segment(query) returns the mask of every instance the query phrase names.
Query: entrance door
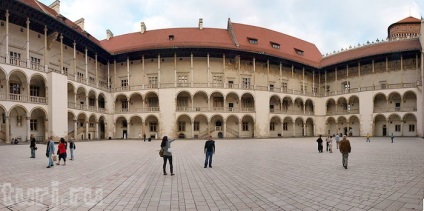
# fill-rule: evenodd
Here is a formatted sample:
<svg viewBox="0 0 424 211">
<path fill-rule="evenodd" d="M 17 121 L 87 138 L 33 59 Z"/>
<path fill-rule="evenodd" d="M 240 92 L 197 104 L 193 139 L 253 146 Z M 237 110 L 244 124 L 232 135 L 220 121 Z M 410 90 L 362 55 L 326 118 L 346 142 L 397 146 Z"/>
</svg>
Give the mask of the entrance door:
<svg viewBox="0 0 424 211">
<path fill-rule="evenodd" d="M 123 130 L 123 134 L 122 138 L 125 139 L 127 139 L 127 130 Z"/>
<path fill-rule="evenodd" d="M 387 136 L 387 129 L 385 124 L 384 123 L 382 130 L 383 128 L 383 135 L 381 136 Z"/>
</svg>

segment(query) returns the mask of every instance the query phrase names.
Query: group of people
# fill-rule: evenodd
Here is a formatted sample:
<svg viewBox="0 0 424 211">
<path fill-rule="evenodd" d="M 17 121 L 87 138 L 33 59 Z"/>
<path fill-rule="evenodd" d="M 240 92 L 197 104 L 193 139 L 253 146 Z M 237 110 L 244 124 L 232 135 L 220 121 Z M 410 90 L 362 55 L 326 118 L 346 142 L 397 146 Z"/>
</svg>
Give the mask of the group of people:
<svg viewBox="0 0 424 211">
<path fill-rule="evenodd" d="M 172 155 L 172 151 L 171 144 L 176 139 L 168 139 L 168 136 L 165 135 L 163 138 L 160 146 L 163 151 L 163 174 L 167 176 L 166 167 L 168 161 L 169 163 L 171 176 L 175 175 L 173 169 Z M 215 142 L 216 141 L 212 140 L 212 136 L 209 136 L 207 142 L 206 140 L 203 152 L 204 150 L 205 157 L 204 168 L 208 168 L 206 167 L 212 168 L 212 157 L 215 152 Z"/>
<path fill-rule="evenodd" d="M 340 138 L 338 134 L 334 136 L 336 137 L 335 138 L 337 147 L 337 149 L 339 149 L 342 154 L 342 164 L 345 169 L 347 169 L 348 161 L 348 156 L 351 151 L 351 148 L 349 140 L 347 140 L 346 135 L 343 135 L 343 138 L 340 142 Z M 329 151 L 331 154 L 332 152 L 332 145 L 333 137 L 332 135 L 328 135 L 326 139 L 327 146 L 326 151 Z M 319 153 L 322 153 L 323 151 L 323 143 L 322 136 L 321 134 L 317 140 L 318 145 L 318 149 Z"/>
<path fill-rule="evenodd" d="M 63 137 L 62 139 L 61 137 L 58 147 L 57 154 L 59 158 L 58 157 L 58 162 L 55 164 L 59 166 L 62 159 L 63 161 L 62 167 L 66 165 L 67 151 L 68 144 Z M 50 168 L 54 166 L 53 156 L 55 155 L 55 144 L 52 139 L 54 138 L 50 136 L 47 145 L 46 152 L 46 156 L 49 160 L 47 168 Z M 70 157 L 71 156 L 70 160 L 74 160 L 74 151 L 76 148 L 75 141 L 73 137 L 69 140 Z M 31 142 L 32 144 L 32 140 L 31 138 Z"/>
</svg>

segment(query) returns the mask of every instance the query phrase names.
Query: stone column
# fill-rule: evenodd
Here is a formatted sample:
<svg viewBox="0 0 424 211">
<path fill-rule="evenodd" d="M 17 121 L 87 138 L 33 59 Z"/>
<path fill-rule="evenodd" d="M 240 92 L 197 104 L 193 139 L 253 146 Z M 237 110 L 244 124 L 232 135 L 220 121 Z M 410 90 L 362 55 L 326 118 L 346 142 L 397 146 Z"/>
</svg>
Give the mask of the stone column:
<svg viewBox="0 0 424 211">
<path fill-rule="evenodd" d="M 26 117 L 27 122 L 26 120 L 27 126 L 27 139 L 25 140 L 29 140 L 31 134 L 30 123 L 30 117 Z"/>
<path fill-rule="evenodd" d="M 89 135 L 88 137 L 89 131 L 89 121 L 85 121 L 85 139 L 88 140 L 88 139 Z"/>
<path fill-rule="evenodd" d="M 77 138 L 78 133 L 77 135 L 78 126 L 77 123 L 77 119 L 72 120 L 74 121 L 74 137 L 76 141 L 78 137 Z"/>
<path fill-rule="evenodd" d="M 10 60 L 9 43 L 9 13 L 7 9 L 5 14 L 6 22 L 6 27 L 5 44 L 5 50 L 6 64 L 10 64 Z M 10 141 L 9 139 L 6 141 Z M 8 136 L 7 134 L 6 136 Z"/>
<path fill-rule="evenodd" d="M 99 139 L 99 122 L 95 122 L 95 132 L 96 130 L 95 135 L 95 139 Z"/>
<path fill-rule="evenodd" d="M 5 133 L 6 137 L 6 143 L 11 143 L 10 130 L 10 126 L 9 117 L 6 113 L 5 115 L 6 125 L 5 123 L 6 130 L 6 135 Z"/>
<path fill-rule="evenodd" d="M 30 48 L 29 35 L 30 29 L 29 27 L 30 23 L 29 18 L 27 18 L 26 25 L 26 29 L 27 33 L 25 34 L 27 35 L 26 38 L 26 63 L 27 61 L 26 67 L 29 68 L 31 67 L 30 52 Z"/>
</svg>

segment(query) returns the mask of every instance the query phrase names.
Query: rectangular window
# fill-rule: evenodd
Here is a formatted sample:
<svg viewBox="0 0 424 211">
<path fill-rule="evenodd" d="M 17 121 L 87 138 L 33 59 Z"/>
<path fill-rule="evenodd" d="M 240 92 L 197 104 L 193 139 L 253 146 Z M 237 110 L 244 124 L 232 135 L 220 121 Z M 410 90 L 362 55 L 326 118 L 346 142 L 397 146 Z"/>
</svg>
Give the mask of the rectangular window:
<svg viewBox="0 0 424 211">
<path fill-rule="evenodd" d="M 122 102 L 121 100 L 122 110 L 123 111 L 128 111 L 128 101 L 127 100 L 123 100 Z"/>
<path fill-rule="evenodd" d="M 275 85 L 271 84 L 269 86 L 270 91 L 274 91 L 274 86 Z"/>
<path fill-rule="evenodd" d="M 94 123 L 89 123 L 89 127 L 94 128 Z"/>
<path fill-rule="evenodd" d="M 126 89 L 128 86 L 128 79 L 122 79 L 121 82 L 121 87 L 122 89 Z"/>
<path fill-rule="evenodd" d="M 248 42 L 251 44 L 258 44 L 258 39 L 254 38 L 248 38 Z"/>
<path fill-rule="evenodd" d="M 415 132 L 415 125 L 409 125 L 409 132 Z"/>
<path fill-rule="evenodd" d="M 288 83 L 286 82 L 282 82 L 282 87 L 281 85 L 282 89 L 282 92 L 288 92 Z"/>
<path fill-rule="evenodd" d="M 182 75 L 178 76 L 178 86 L 181 87 L 186 87 L 188 83 L 188 76 L 186 75 Z"/>
<path fill-rule="evenodd" d="M 91 84 L 95 84 L 95 78 L 93 77 L 89 77 L 89 81 Z"/>
<path fill-rule="evenodd" d="M 19 66 L 20 64 L 20 60 L 21 54 L 19 53 L 10 51 L 10 64 L 13 65 Z"/>
<path fill-rule="evenodd" d="M 186 123 L 184 121 L 180 121 L 179 123 L 178 121 L 178 127 L 179 131 L 186 131 L 185 128 Z"/>
<path fill-rule="evenodd" d="M 200 129 L 200 122 L 196 121 L 194 123 L 194 131 L 199 131 Z"/>
<path fill-rule="evenodd" d="M 223 80 L 221 79 L 223 78 L 222 75 L 214 75 L 213 78 L 213 86 L 216 87 L 222 87 Z"/>
<path fill-rule="evenodd" d="M 271 46 L 276 49 L 280 49 L 280 44 L 272 42 L 270 42 Z"/>
<path fill-rule="evenodd" d="M 158 99 L 156 98 L 150 98 L 148 99 L 149 105 L 149 107 L 158 107 Z"/>
<path fill-rule="evenodd" d="M 275 131 L 275 122 L 271 122 L 270 125 L 270 131 Z"/>
<path fill-rule="evenodd" d="M 150 132 L 157 132 L 157 122 L 150 122 L 149 124 L 149 128 Z"/>
<path fill-rule="evenodd" d="M 223 107 L 223 97 L 214 97 L 213 100 L 213 107 Z"/>
<path fill-rule="evenodd" d="M 187 107 L 188 98 L 186 97 L 179 97 L 177 100 L 177 106 L 180 107 Z"/>
<path fill-rule="evenodd" d="M 396 132 L 400 132 L 400 127 L 401 129 L 400 125 L 395 125 L 395 130 Z"/>
<path fill-rule="evenodd" d="M 31 69 L 38 70 L 40 69 L 40 59 L 35 57 L 31 57 Z"/>
<path fill-rule="evenodd" d="M 283 125 L 283 129 L 284 131 L 288 131 L 288 123 L 284 122 Z"/>
<path fill-rule="evenodd" d="M 250 89 L 250 78 L 242 78 L 242 88 L 246 89 Z"/>
<path fill-rule="evenodd" d="M 156 76 L 150 76 L 149 79 L 149 84 L 151 88 L 157 88 L 158 86 L 157 87 L 158 81 L 158 77 Z"/>
<path fill-rule="evenodd" d="M 65 75 L 66 74 L 67 76 L 68 72 L 68 68 L 67 67 L 63 67 L 63 71 Z"/>
<path fill-rule="evenodd" d="M 20 94 L 20 84 L 18 83 L 10 83 L 10 94 Z"/>
<path fill-rule="evenodd" d="M 244 122 L 243 120 L 242 125 L 242 130 L 245 131 L 249 131 L 249 126 L 248 122 Z"/>
<path fill-rule="evenodd" d="M 31 85 L 30 88 L 30 96 L 34 96 L 39 97 L 40 95 L 40 88 L 39 86 L 35 86 Z"/>
<path fill-rule="evenodd" d="M 30 130 L 33 131 L 37 131 L 37 119 L 30 119 Z"/>
</svg>

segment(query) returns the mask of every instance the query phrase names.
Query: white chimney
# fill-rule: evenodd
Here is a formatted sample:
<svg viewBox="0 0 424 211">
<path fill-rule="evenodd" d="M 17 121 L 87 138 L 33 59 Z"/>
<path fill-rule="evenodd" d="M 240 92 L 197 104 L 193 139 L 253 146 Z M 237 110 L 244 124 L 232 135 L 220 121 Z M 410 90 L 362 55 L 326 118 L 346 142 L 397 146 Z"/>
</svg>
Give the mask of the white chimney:
<svg viewBox="0 0 424 211">
<path fill-rule="evenodd" d="M 144 34 L 146 31 L 146 26 L 144 22 L 141 22 L 141 32 L 140 30 L 141 34 Z"/>
<path fill-rule="evenodd" d="M 77 24 L 83 31 L 85 30 L 84 27 L 84 18 L 81 18 L 79 19 L 73 23 Z"/>
<path fill-rule="evenodd" d="M 203 20 L 201 17 L 199 20 L 199 29 L 202 30 L 203 28 Z"/>
<path fill-rule="evenodd" d="M 106 31 L 106 39 L 108 40 L 112 38 L 114 36 L 112 32 L 108 29 Z"/>
<path fill-rule="evenodd" d="M 55 1 L 51 4 L 48 6 L 51 8 L 58 14 L 60 14 L 60 0 L 57 0 Z"/>
</svg>

